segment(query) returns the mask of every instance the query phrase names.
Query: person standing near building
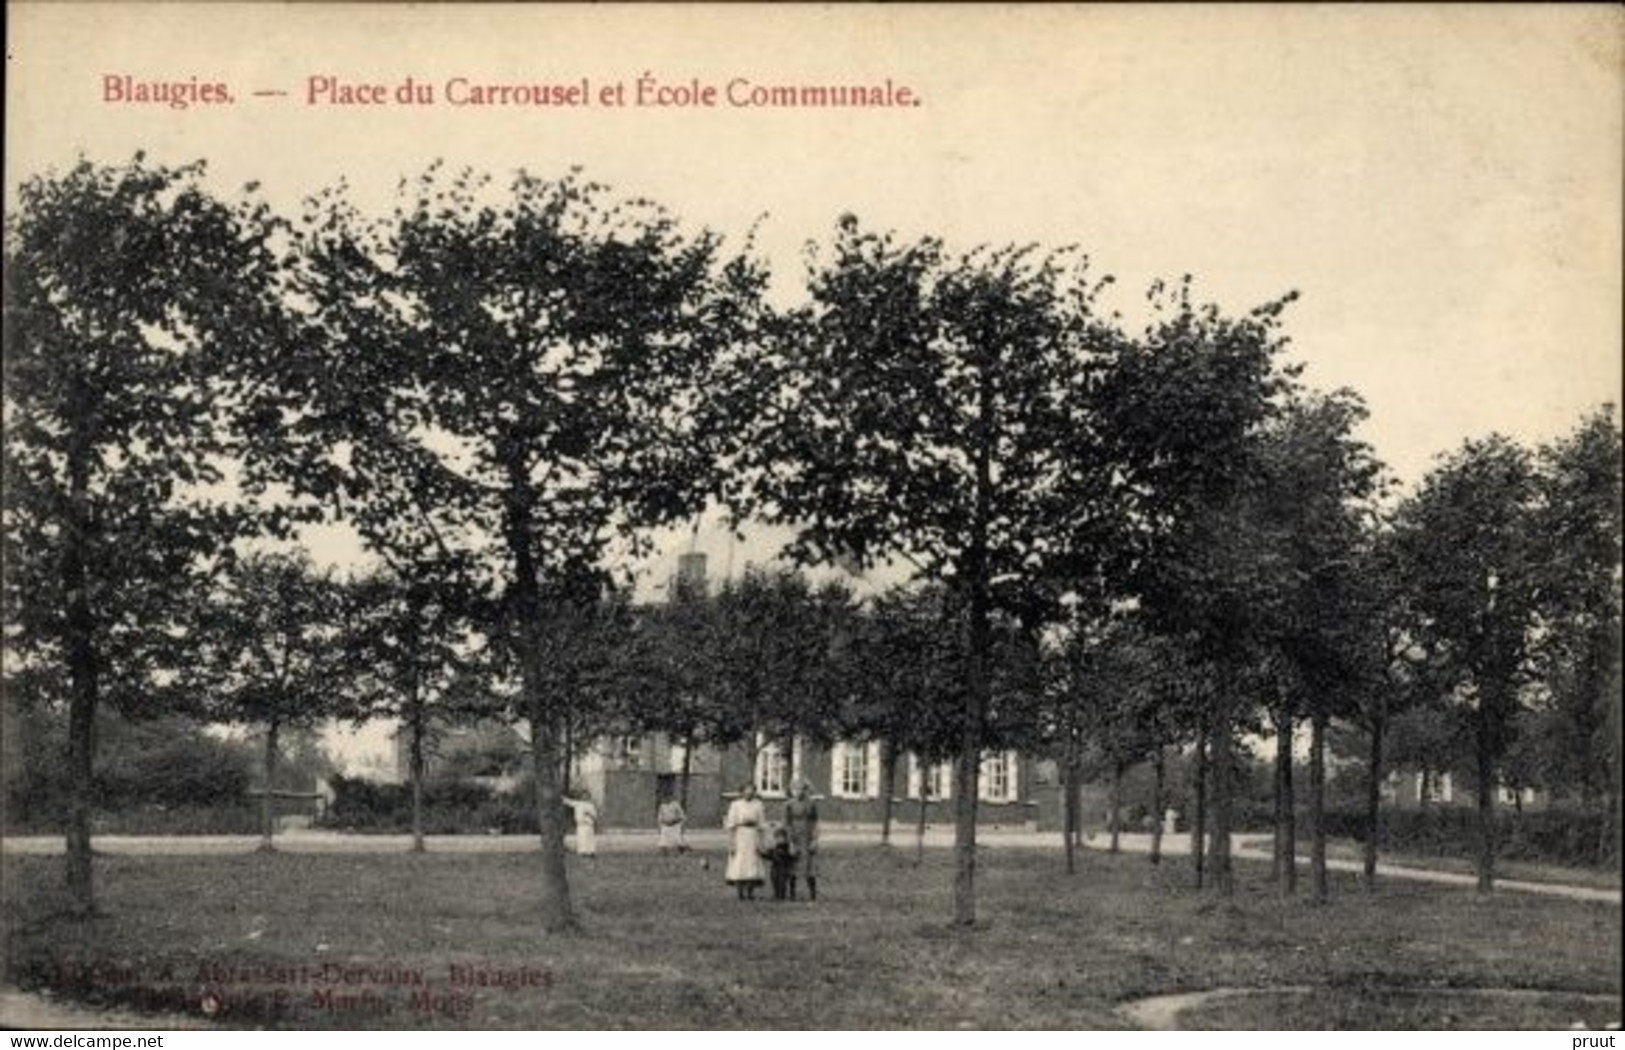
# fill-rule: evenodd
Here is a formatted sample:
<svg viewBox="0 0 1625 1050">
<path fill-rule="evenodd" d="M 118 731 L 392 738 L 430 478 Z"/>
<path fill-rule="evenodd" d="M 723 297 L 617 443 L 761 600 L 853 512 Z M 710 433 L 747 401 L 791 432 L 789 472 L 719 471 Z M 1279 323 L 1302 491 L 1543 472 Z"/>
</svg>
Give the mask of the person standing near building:
<svg viewBox="0 0 1625 1050">
<path fill-rule="evenodd" d="M 740 900 L 754 899 L 756 888 L 762 884 L 764 875 L 761 832 L 766 819 L 762 802 L 757 798 L 754 784 L 747 783 L 742 790 L 741 795 L 730 804 L 723 825 L 731 834 L 731 848 L 725 875 L 726 882 L 735 886 Z"/>
<path fill-rule="evenodd" d="M 679 853 L 685 853 L 688 849 L 685 836 L 686 814 L 680 801 L 675 797 L 668 797 L 657 808 L 657 823 L 659 835 L 659 851 L 664 855 L 674 850 Z"/>
<path fill-rule="evenodd" d="M 788 891 L 790 899 L 795 899 L 798 878 L 805 879 L 809 900 L 817 900 L 817 856 L 819 845 L 819 818 L 817 805 L 810 795 L 810 785 L 803 779 L 796 786 L 794 797 L 785 804 L 785 825 L 788 830 L 795 863 L 789 882 Z"/>
<path fill-rule="evenodd" d="M 596 858 L 596 831 L 599 817 L 597 808 L 585 791 L 579 793 L 580 797 L 566 796 L 563 801 L 573 811 L 575 822 L 576 852 L 578 856 Z"/>
</svg>

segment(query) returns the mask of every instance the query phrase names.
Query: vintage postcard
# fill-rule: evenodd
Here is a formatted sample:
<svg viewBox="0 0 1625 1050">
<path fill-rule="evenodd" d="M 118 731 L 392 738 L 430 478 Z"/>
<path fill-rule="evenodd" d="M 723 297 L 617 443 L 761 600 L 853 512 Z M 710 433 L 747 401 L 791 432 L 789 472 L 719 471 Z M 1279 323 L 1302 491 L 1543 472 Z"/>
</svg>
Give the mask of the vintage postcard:
<svg viewBox="0 0 1625 1050">
<path fill-rule="evenodd" d="M 31 1028 L 480 1029 L 1617 1029 L 1620 1018 L 1619 434 L 1625 18 L 1614 5 L 632 5 L 12 2 L 7 6 L 3 785 L 0 1024 Z"/>
</svg>

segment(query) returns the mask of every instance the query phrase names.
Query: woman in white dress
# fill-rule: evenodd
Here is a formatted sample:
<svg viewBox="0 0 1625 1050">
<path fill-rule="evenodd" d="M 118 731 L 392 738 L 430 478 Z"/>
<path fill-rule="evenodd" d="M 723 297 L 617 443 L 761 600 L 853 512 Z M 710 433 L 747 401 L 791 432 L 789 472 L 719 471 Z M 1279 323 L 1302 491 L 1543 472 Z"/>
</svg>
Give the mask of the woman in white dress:
<svg viewBox="0 0 1625 1050">
<path fill-rule="evenodd" d="M 575 819 L 575 838 L 577 855 L 584 857 L 596 857 L 596 827 L 598 820 L 598 812 L 590 797 L 583 794 L 583 798 L 564 797 L 564 804 L 572 809 Z"/>
<path fill-rule="evenodd" d="M 765 880 L 761 854 L 762 844 L 761 834 L 765 821 L 765 811 L 753 784 L 746 784 L 741 795 L 729 805 L 723 826 L 731 833 L 731 849 L 726 870 L 726 881 L 735 886 L 740 899 L 754 899 L 756 889 Z"/>
</svg>

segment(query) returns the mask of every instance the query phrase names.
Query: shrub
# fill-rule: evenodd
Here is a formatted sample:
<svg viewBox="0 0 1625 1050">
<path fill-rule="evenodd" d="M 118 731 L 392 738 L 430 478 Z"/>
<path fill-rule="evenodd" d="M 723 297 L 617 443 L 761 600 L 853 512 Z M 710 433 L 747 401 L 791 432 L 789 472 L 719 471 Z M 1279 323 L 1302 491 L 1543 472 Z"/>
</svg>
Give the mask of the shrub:
<svg viewBox="0 0 1625 1050">
<path fill-rule="evenodd" d="M 494 830 L 504 834 L 537 833 L 537 821 L 533 794 L 525 783 L 513 794 L 497 795 L 486 785 L 456 780 L 439 780 L 426 783 L 423 794 L 423 826 L 426 834 L 480 834 Z M 377 784 L 361 779 L 338 776 L 331 779 L 335 797 L 320 826 L 358 832 L 403 833 L 411 830 L 412 810 L 410 785 Z"/>
<path fill-rule="evenodd" d="M 1506 859 L 1588 867 L 1610 867 L 1617 863 L 1605 813 L 1551 809 L 1523 812 L 1497 810 L 1498 856 Z M 1443 806 L 1422 810 L 1391 810 L 1381 813 L 1382 849 L 1393 853 L 1470 858 L 1476 857 L 1478 838 L 1478 816 L 1475 808 Z M 1365 842 L 1369 830 L 1364 810 L 1328 810 L 1325 825 L 1327 836 Z M 1300 835 L 1308 835 L 1307 815 L 1300 812 Z"/>
</svg>

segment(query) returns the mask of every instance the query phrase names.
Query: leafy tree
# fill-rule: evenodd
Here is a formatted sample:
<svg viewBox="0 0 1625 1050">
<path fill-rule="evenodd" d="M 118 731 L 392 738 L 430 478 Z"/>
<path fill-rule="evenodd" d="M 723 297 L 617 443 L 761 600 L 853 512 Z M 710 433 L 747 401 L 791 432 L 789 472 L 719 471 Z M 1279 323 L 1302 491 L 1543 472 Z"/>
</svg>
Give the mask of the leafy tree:
<svg viewBox="0 0 1625 1050">
<path fill-rule="evenodd" d="M 1202 698 L 1201 684 L 1177 640 L 1151 633 L 1135 613 L 1122 611 L 1092 632 L 1072 634 L 1063 651 L 1063 695 L 1086 740 L 1100 759 L 1111 782 L 1110 822 L 1111 852 L 1118 852 L 1124 777 L 1132 767 L 1149 761 L 1153 775 L 1152 811 L 1156 819 L 1150 856 L 1152 863 L 1161 863 L 1161 815 L 1165 807 L 1167 753 L 1190 733 L 1192 706 Z M 1075 813 L 1068 822 L 1076 826 Z"/>
<path fill-rule="evenodd" d="M 1586 416 L 1570 434 L 1539 451 L 1534 540 L 1544 579 L 1542 628 L 1533 650 L 1551 717 L 1545 724 L 1547 739 L 1539 771 L 1551 787 L 1571 791 L 1587 809 L 1606 799 L 1609 827 L 1619 827 L 1621 595 L 1621 431 L 1611 405 Z"/>
<path fill-rule="evenodd" d="M 1290 893 L 1295 886 L 1296 865 L 1291 780 L 1293 711 L 1305 713 L 1311 721 L 1310 784 L 1312 877 L 1315 899 L 1325 900 L 1328 890 L 1324 821 L 1326 737 L 1331 719 L 1354 712 L 1363 693 L 1380 687 L 1372 660 L 1380 595 L 1369 586 L 1364 553 L 1380 487 L 1380 464 L 1353 432 L 1366 417 L 1364 405 L 1352 391 L 1341 390 L 1329 395 L 1298 393 L 1266 430 L 1263 453 L 1265 482 L 1264 527 L 1273 547 L 1285 556 L 1280 620 L 1266 629 L 1283 666 L 1278 677 L 1286 700 L 1278 707 L 1278 782 L 1278 865 L 1283 891 Z"/>
<path fill-rule="evenodd" d="M 1529 676 L 1530 640 L 1540 602 L 1538 562 L 1531 529 L 1536 480 L 1529 454 L 1506 438 L 1496 436 L 1468 443 L 1434 469 L 1397 513 L 1395 540 L 1413 590 L 1411 599 L 1419 621 L 1418 629 L 1446 688 L 1472 706 L 1479 823 L 1478 890 L 1489 893 L 1493 886 L 1495 854 L 1494 792 L 1500 763 L 1506 753 L 1521 692 Z"/>
<path fill-rule="evenodd" d="M 1285 344 L 1279 321 L 1293 295 L 1262 305 L 1241 318 L 1224 315 L 1217 306 L 1194 304 L 1188 277 L 1176 290 L 1154 285 L 1151 296 L 1157 312 L 1141 339 L 1120 341 L 1105 372 L 1099 401 L 1109 458 L 1124 478 L 1134 521 L 1139 524 L 1131 579 L 1149 623 L 1160 634 L 1191 639 L 1191 654 L 1211 684 L 1196 755 L 1196 834 L 1198 842 L 1207 819 L 1206 779 L 1213 780 L 1212 871 L 1215 888 L 1226 894 L 1234 888 L 1229 853 L 1234 788 L 1236 735 L 1250 715 L 1242 701 L 1273 623 L 1279 622 L 1285 561 L 1261 525 L 1269 504 L 1260 438 L 1296 373 L 1275 361 Z M 1199 882 L 1204 878 L 1208 857 L 1200 847 L 1193 851 Z"/>
<path fill-rule="evenodd" d="M 265 247 L 263 209 L 228 207 L 202 189 L 203 165 L 170 168 L 149 164 L 139 154 L 126 166 L 105 167 L 82 161 L 66 172 L 24 180 L 6 226 L 5 286 L 4 582 L 8 688 L 19 674 L 30 675 L 70 712 L 66 760 L 72 784 L 67 825 L 66 876 L 75 911 L 88 914 L 94 907 L 89 822 L 98 706 L 106 701 L 128 711 L 162 708 L 176 698 L 165 688 L 183 657 L 176 636 L 182 603 L 249 519 L 215 496 L 228 452 L 227 399 L 218 396 L 219 364 L 240 334 L 256 328 L 274 259 Z"/>
<path fill-rule="evenodd" d="M 634 722 L 641 730 L 664 733 L 683 747 L 683 759 L 677 795 L 686 810 L 689 801 L 692 761 L 696 746 L 729 735 L 733 721 L 718 708 L 715 688 L 716 625 L 715 608 L 702 581 L 679 576 L 673 578 L 668 601 L 640 609 L 635 614 L 632 642 L 623 654 L 630 666 L 623 682 L 630 695 L 626 706 L 634 713 Z"/>
<path fill-rule="evenodd" d="M 382 716 L 398 719 L 407 740 L 412 811 L 413 852 L 423 852 L 422 796 L 427 758 L 445 725 L 479 711 L 480 683 L 473 663 L 464 656 L 470 644 L 467 621 L 444 598 L 446 591 L 428 582 L 409 582 L 385 571 L 359 578 L 345 588 L 344 600 L 350 604 L 342 640 L 356 669 L 350 715 L 359 722 Z"/>
<path fill-rule="evenodd" d="M 207 696 L 216 720 L 263 727 L 262 852 L 274 850 L 274 799 L 285 730 L 308 730 L 327 717 L 343 714 L 354 699 L 349 682 L 355 675 L 354 655 L 345 644 L 345 607 L 339 587 L 327 574 L 319 573 L 302 553 L 258 553 L 239 559 L 200 606 L 191 635 L 193 664 L 187 673 L 187 684 Z"/>
<path fill-rule="evenodd" d="M 813 262 L 810 305 L 798 315 L 796 329 L 757 370 L 770 376 L 754 441 L 752 509 L 765 519 L 797 526 L 789 554 L 808 563 L 846 558 L 863 567 L 892 557 L 912 564 L 919 582 L 949 587 L 965 616 L 968 664 L 957 746 L 954 922 L 973 924 L 977 782 L 993 685 L 994 620 L 1000 614 L 1023 620 L 1051 594 L 1047 582 L 1080 575 L 1074 563 L 1107 521 L 1112 479 L 1093 442 L 1092 387 L 1096 345 L 1111 337 L 1090 307 L 1099 284 L 1087 282 L 1081 263 L 1069 252 L 1042 256 L 1032 248 L 983 249 L 952 259 L 935 239 L 909 244 L 865 231 L 849 216 L 841 218 L 828 258 Z"/>
<path fill-rule="evenodd" d="M 1416 643 L 1416 628 L 1402 571 L 1393 548 L 1393 535 L 1386 525 L 1377 525 L 1355 556 L 1354 579 L 1361 581 L 1365 602 L 1356 610 L 1363 613 L 1358 622 L 1355 674 L 1360 685 L 1347 719 L 1364 735 L 1366 772 L 1366 837 L 1363 850 L 1363 869 L 1366 889 L 1375 890 L 1377 861 L 1382 835 L 1381 809 L 1383 781 L 1393 760 L 1437 761 L 1440 754 L 1438 728 L 1423 706 L 1434 692 L 1424 648 Z M 1408 730 L 1399 723 L 1410 717 L 1416 723 Z M 1415 747 L 1411 754 L 1400 754 L 1400 749 Z"/>
<path fill-rule="evenodd" d="M 101 812 L 114 815 L 139 806 L 220 808 L 245 799 L 253 756 L 243 742 L 210 734 L 203 723 L 187 715 L 145 713 L 128 719 L 106 704 L 99 709 L 96 723 L 97 761 L 93 785 L 94 806 Z M 68 733 L 67 712 L 59 706 L 28 702 L 9 692 L 5 698 L 5 761 L 0 771 L 5 787 L 2 807 L 6 833 L 60 832 L 74 780 L 61 761 Z"/>
<path fill-rule="evenodd" d="M 265 412 L 296 410 L 309 439 L 283 458 L 301 491 L 334 500 L 371 546 L 401 564 L 433 557 L 460 564 L 473 589 L 491 600 L 488 633 L 517 677 L 535 756 L 541 836 L 542 924 L 550 932 L 574 928 L 563 850 L 562 755 L 582 697 L 550 686 L 548 660 L 572 623 L 591 618 L 609 592 L 610 565 L 647 547 L 650 529 L 693 514 L 718 485 L 733 412 L 709 397 L 718 363 L 756 337 L 763 273 L 743 257 L 723 258 L 715 234 L 685 235 L 673 217 L 646 200 L 612 201 L 605 187 L 570 174 L 551 182 L 520 172 L 501 192 L 470 171 L 449 176 L 436 168 L 403 183 L 393 216 L 378 224 L 357 215 L 338 189 L 312 202 L 300 231 L 301 296 L 310 311 L 294 346 L 267 347 L 265 370 L 276 378 Z"/>
<path fill-rule="evenodd" d="M 790 570 L 750 568 L 737 580 L 724 582 L 713 603 L 714 628 L 710 636 L 711 668 L 711 737 L 721 744 L 746 741 L 754 762 L 758 732 L 762 739 L 779 743 L 786 755 L 796 734 L 828 741 L 838 726 L 845 699 L 835 647 L 850 609 L 851 595 L 838 583 L 815 589 L 802 574 Z"/>
</svg>

